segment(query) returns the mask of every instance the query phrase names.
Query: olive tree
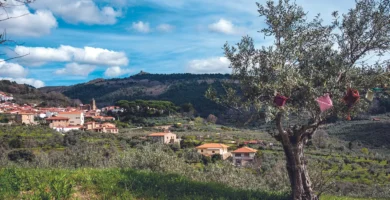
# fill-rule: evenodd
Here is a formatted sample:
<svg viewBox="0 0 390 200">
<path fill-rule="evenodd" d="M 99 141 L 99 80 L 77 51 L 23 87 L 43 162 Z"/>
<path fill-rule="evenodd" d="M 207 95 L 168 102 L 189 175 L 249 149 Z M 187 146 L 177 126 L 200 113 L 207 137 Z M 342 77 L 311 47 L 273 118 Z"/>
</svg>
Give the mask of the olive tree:
<svg viewBox="0 0 390 200">
<path fill-rule="evenodd" d="M 290 181 L 293 200 L 310 199 L 319 199 L 313 190 L 306 165 L 307 161 L 304 156 L 304 146 L 319 126 L 323 124 L 327 117 L 353 115 L 360 112 L 368 107 L 369 102 L 361 97 L 359 101 L 347 102 L 342 101 L 348 88 L 356 89 L 362 96 L 369 88 L 382 87 L 390 81 L 387 60 L 382 58 L 390 51 L 390 0 L 356 0 L 355 6 L 346 13 L 340 16 L 336 11 L 332 13 L 332 23 L 325 25 L 319 14 L 310 19 L 302 8 L 295 3 L 288 0 L 280 0 L 276 2 L 268 0 L 264 5 L 257 3 L 259 16 L 264 19 L 266 27 L 259 31 L 272 40 L 274 44 L 256 49 L 252 37 L 246 36 L 236 45 L 225 44 L 224 49 L 225 56 L 230 60 L 232 71 L 232 87 L 225 87 L 225 94 L 217 94 L 215 89 L 211 88 L 205 93 L 207 97 L 221 104 L 242 112 L 256 110 L 257 114 L 264 116 L 267 122 L 272 122 L 274 128 L 270 133 L 276 140 L 280 141 L 283 147 L 286 159 L 286 166 Z M 333 101 L 333 108 L 321 112 L 316 98 L 322 96 L 327 93 Z M 284 106 L 276 106 L 274 102 L 276 95 L 286 97 L 287 101 Z M 374 61 L 366 62 L 367 57 L 379 58 Z"/>
</svg>

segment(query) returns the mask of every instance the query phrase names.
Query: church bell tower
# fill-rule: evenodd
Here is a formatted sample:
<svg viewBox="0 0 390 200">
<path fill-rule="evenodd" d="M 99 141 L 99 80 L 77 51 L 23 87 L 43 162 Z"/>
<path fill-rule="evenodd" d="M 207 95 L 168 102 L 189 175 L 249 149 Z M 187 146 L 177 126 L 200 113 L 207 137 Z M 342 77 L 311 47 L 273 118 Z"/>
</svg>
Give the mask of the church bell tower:
<svg viewBox="0 0 390 200">
<path fill-rule="evenodd" d="M 95 99 L 93 98 L 91 102 L 91 108 L 92 110 L 96 110 L 97 109 Z"/>
</svg>

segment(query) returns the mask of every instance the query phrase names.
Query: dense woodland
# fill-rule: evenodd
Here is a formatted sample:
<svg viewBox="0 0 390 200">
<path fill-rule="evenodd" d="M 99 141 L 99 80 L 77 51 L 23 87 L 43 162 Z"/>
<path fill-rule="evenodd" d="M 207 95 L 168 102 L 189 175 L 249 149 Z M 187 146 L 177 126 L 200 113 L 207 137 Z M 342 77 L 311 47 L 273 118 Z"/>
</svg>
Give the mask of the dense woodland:
<svg viewBox="0 0 390 200">
<path fill-rule="evenodd" d="M 17 84 L 16 82 L 12 82 L 7 80 L 0 80 L 0 91 L 12 94 L 16 103 L 21 104 L 27 103 L 32 104 L 36 104 L 42 106 L 68 106 L 74 103 L 71 99 L 58 92 L 53 91 L 48 93 L 40 91 L 32 86 L 25 84 Z"/>
<path fill-rule="evenodd" d="M 147 100 L 157 100 L 170 101 L 177 105 L 181 105 L 187 103 L 191 103 L 199 115 L 206 117 L 210 114 L 219 114 L 225 110 L 223 107 L 208 99 L 204 95 L 209 86 L 212 86 L 222 93 L 224 91 L 223 86 L 224 81 L 228 80 L 231 75 L 217 74 L 139 74 L 123 79 L 102 79 L 90 82 L 67 87 L 65 88 L 61 87 L 57 89 L 71 99 L 78 99 L 85 103 L 89 103 L 92 98 L 96 99 L 98 106 L 112 105 L 121 100 L 127 100 L 132 101 L 140 99 Z M 39 89 L 43 91 L 51 91 L 55 90 L 50 87 Z M 155 90 L 162 90 L 155 94 L 151 94 Z"/>
</svg>

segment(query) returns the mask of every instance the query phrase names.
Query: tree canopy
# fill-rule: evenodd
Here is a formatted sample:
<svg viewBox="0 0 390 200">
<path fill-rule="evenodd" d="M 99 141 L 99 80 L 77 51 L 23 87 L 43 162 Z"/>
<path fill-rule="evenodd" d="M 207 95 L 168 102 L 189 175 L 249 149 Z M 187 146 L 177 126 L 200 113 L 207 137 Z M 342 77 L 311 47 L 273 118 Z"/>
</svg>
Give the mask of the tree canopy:
<svg viewBox="0 0 390 200">
<path fill-rule="evenodd" d="M 265 23 L 269 26 L 260 31 L 266 36 L 274 39 L 273 45 L 256 49 L 252 38 L 246 35 L 235 47 L 225 43 L 224 49 L 226 57 L 231 61 L 233 79 L 240 81 L 242 95 L 236 95 L 238 91 L 228 87 L 224 96 L 217 96 L 213 89 L 209 89 L 206 96 L 220 103 L 238 109 L 257 108 L 258 111 L 264 111 L 271 121 L 280 110 L 274 106 L 274 96 L 278 93 L 288 98 L 287 103 L 284 107 L 284 112 L 298 115 L 309 114 L 311 118 L 320 121 L 324 115 L 336 111 L 338 115 L 346 114 L 345 103 L 341 100 L 345 94 L 348 86 L 358 90 L 361 94 L 365 94 L 370 88 L 383 87 L 390 82 L 388 63 L 383 57 L 389 50 L 390 40 L 389 6 L 387 1 L 358 1 L 355 8 L 340 17 L 337 12 L 333 13 L 333 23 L 325 26 L 319 15 L 310 21 L 302 8 L 287 0 L 277 2 L 269 1 L 264 5 L 258 4 L 260 15 L 265 18 Z M 321 113 L 316 98 L 325 93 L 330 93 L 333 100 L 334 108 L 329 112 Z M 358 111 L 367 108 L 367 101 L 361 100 L 353 107 L 353 111 Z M 380 60 L 368 62 L 364 59 L 373 56 L 380 56 Z"/>
<path fill-rule="evenodd" d="M 257 3 L 259 13 L 267 26 L 259 32 L 274 40 L 273 45 L 255 48 L 253 39 L 248 36 L 243 37 L 239 43 L 233 46 L 226 43 L 224 47 L 225 56 L 231 61 L 232 79 L 240 84 L 240 91 L 228 86 L 224 95 L 220 95 L 211 87 L 206 93 L 207 97 L 219 103 L 242 112 L 256 110 L 255 114 L 263 113 L 268 121 L 274 122 L 276 131 L 270 133 L 283 145 L 287 162 L 286 166 L 291 182 L 293 199 L 315 199 L 305 165 L 303 153 L 303 146 L 317 129 L 325 120 L 327 116 L 336 115 L 345 117 L 352 113 L 358 113 L 368 108 L 370 101 L 361 97 L 371 89 L 375 87 L 384 88 L 390 83 L 389 60 L 385 58 L 390 49 L 390 0 L 357 0 L 355 7 L 349 10 L 346 14 L 340 15 L 336 12 L 332 13 L 333 21 L 325 25 L 319 14 L 310 20 L 303 8 L 288 0 L 268 1 L 264 4 Z M 318 96 L 333 101 L 330 109 L 321 111 L 318 101 Z M 284 126 L 283 117 L 295 116 L 295 124 L 291 126 Z"/>
</svg>

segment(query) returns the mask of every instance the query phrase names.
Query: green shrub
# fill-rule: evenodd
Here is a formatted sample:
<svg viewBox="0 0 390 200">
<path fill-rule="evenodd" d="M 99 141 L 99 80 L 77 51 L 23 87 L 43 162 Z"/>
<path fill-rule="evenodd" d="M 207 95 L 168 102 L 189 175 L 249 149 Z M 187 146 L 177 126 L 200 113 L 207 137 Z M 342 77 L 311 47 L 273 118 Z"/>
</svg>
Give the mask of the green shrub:
<svg viewBox="0 0 390 200">
<path fill-rule="evenodd" d="M 204 165 L 206 165 L 212 162 L 210 157 L 208 156 L 206 156 L 202 155 L 202 161 Z"/>
<path fill-rule="evenodd" d="M 213 154 L 211 157 L 211 161 L 214 163 L 218 161 L 222 160 L 222 155 L 218 154 Z"/>
<path fill-rule="evenodd" d="M 368 155 L 369 154 L 369 150 L 366 148 L 362 148 L 361 151 L 363 154 Z"/>
<path fill-rule="evenodd" d="M 20 138 L 21 137 L 17 137 L 17 138 L 10 140 L 8 144 L 10 148 L 21 148 L 22 146 L 22 142 Z"/>
<path fill-rule="evenodd" d="M 32 162 L 34 160 L 35 156 L 31 151 L 25 150 L 15 150 L 8 153 L 8 159 L 12 161 L 25 161 Z"/>
<path fill-rule="evenodd" d="M 11 168 L 5 168 L 7 169 L 0 170 L 0 197 L 13 197 L 20 193 L 21 180 L 22 181 L 16 170 Z"/>
</svg>

